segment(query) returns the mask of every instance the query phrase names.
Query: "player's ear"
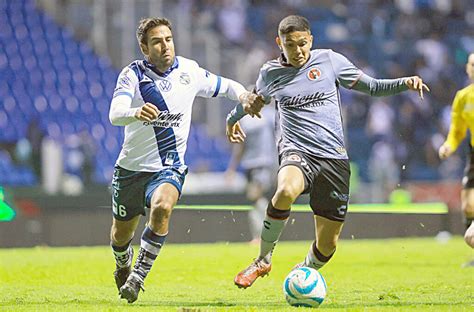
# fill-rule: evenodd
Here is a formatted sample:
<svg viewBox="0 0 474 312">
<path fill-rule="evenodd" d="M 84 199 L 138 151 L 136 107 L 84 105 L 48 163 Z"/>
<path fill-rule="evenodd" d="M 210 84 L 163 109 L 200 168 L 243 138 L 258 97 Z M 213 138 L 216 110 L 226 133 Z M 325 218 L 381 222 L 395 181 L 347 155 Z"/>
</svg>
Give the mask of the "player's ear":
<svg viewBox="0 0 474 312">
<path fill-rule="evenodd" d="M 147 56 L 148 56 L 149 53 L 147 45 L 146 45 L 142 43 L 140 43 L 140 48 L 143 54 Z"/>
<path fill-rule="evenodd" d="M 282 51 L 282 45 L 281 40 L 279 36 L 277 36 L 275 40 L 280 50 Z"/>
</svg>

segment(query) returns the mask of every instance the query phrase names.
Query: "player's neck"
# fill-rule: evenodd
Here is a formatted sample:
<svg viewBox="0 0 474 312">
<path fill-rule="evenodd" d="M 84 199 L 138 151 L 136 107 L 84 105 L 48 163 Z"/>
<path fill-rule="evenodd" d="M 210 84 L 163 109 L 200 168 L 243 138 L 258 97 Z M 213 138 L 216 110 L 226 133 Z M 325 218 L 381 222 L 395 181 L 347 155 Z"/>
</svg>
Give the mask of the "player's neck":
<svg viewBox="0 0 474 312">
<path fill-rule="evenodd" d="M 178 63 L 176 57 L 174 57 L 173 62 L 172 61 L 171 65 L 162 65 L 151 63 L 149 59 L 145 59 L 146 65 L 148 67 L 154 71 L 157 74 L 161 76 L 165 76 L 169 74 L 171 71 L 177 67 L 178 67 Z"/>
</svg>

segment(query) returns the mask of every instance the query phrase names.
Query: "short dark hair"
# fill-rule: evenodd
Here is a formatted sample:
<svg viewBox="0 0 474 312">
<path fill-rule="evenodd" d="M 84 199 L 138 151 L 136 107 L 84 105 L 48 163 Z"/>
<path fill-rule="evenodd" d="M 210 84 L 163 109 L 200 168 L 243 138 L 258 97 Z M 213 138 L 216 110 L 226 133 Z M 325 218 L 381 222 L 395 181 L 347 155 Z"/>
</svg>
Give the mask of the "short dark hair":
<svg viewBox="0 0 474 312">
<path fill-rule="evenodd" d="M 297 31 L 306 31 L 310 32 L 310 26 L 309 22 L 305 17 L 297 15 L 290 15 L 281 20 L 280 24 L 279 22 L 278 33 L 280 35 L 285 35 L 292 32 Z"/>
<path fill-rule="evenodd" d="M 139 43 L 139 44 L 143 44 L 146 45 L 148 40 L 147 36 L 147 32 L 151 29 L 155 27 L 163 25 L 168 27 L 171 31 L 172 30 L 171 23 L 168 19 L 164 18 L 150 17 L 152 18 L 144 18 L 140 20 L 136 33 L 137 39 Z"/>
</svg>

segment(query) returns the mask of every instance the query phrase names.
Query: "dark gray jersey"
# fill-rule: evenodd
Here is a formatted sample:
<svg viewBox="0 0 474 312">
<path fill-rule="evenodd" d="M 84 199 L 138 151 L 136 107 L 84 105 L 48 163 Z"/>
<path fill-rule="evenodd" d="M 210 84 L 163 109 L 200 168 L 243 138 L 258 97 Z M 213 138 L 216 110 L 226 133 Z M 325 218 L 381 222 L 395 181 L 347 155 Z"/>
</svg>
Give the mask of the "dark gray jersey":
<svg viewBox="0 0 474 312">
<path fill-rule="evenodd" d="M 301 151 L 318 157 L 334 159 L 348 159 L 344 143 L 339 86 L 351 89 L 352 88 L 373 95 L 388 95 L 398 93 L 407 89 L 405 82 L 406 78 L 382 80 L 369 77 L 351 63 L 346 57 L 331 50 L 321 49 L 312 50 L 310 58 L 306 64 L 299 69 L 283 63 L 279 60 L 272 60 L 262 66 L 256 85 L 257 92 L 265 97 L 268 103 L 273 96 L 277 104 L 278 114 L 276 121 L 278 133 L 278 148 L 280 154 L 291 149 Z"/>
</svg>

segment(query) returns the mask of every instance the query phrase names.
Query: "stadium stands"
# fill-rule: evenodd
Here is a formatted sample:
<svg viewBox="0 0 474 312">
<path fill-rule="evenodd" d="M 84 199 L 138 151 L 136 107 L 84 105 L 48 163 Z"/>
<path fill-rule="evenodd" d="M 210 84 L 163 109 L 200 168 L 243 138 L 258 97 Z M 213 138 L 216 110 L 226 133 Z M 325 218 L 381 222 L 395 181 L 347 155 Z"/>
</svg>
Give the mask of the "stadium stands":
<svg viewBox="0 0 474 312">
<path fill-rule="evenodd" d="M 80 176 L 83 160 L 80 152 L 82 141 L 77 139 L 77 135 L 84 130 L 91 136 L 95 151 L 92 164 L 95 169 L 93 181 L 100 183 L 110 183 L 114 163 L 118 155 L 123 137 L 123 128 L 111 126 L 108 117 L 109 105 L 118 72 L 107 59 L 96 55 L 88 44 L 75 40 L 71 31 L 58 25 L 46 14 L 36 8 L 32 0 L 22 1 L 0 1 L 0 71 L 1 75 L 0 86 L 0 142 L 13 144 L 26 137 L 29 124 L 35 119 L 40 121 L 39 130 L 60 143 L 64 148 L 65 172 Z M 187 157 L 191 169 L 211 171 L 224 171 L 229 153 L 220 139 L 210 138 L 201 126 L 192 126 Z M 38 180 L 27 166 L 15 164 L 9 154 L 3 151 L 0 154 L 0 184 L 14 186 L 35 184 Z"/>
</svg>

